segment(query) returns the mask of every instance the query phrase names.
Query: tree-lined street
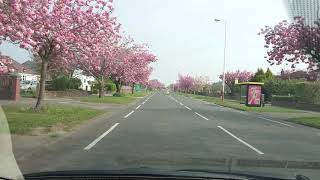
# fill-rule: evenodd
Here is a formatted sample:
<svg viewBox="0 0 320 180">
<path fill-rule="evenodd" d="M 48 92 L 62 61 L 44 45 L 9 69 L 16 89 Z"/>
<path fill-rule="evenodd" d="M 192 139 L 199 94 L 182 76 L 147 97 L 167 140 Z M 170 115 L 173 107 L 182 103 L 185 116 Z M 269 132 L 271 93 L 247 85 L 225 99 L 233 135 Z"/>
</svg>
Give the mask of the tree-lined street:
<svg viewBox="0 0 320 180">
<path fill-rule="evenodd" d="M 47 147 L 43 147 L 31 154 L 18 158 L 18 162 L 23 173 L 32 172 L 63 170 L 116 169 L 139 167 L 145 167 L 165 169 L 190 168 L 209 168 L 226 170 L 226 163 L 231 157 L 236 162 L 234 169 L 246 169 L 246 166 L 240 167 L 237 163 L 246 162 L 248 170 L 265 171 L 269 168 L 275 168 L 270 172 L 285 172 L 290 174 L 290 170 L 283 170 L 284 166 L 297 168 L 302 172 L 312 174 L 319 170 L 319 164 L 310 162 L 320 162 L 319 146 L 318 140 L 320 135 L 319 130 L 275 119 L 269 118 L 259 114 L 244 112 L 205 103 L 177 94 L 165 95 L 161 92 L 156 92 L 142 99 L 134 105 L 110 117 L 96 121 Z"/>
<path fill-rule="evenodd" d="M 18 165 L 23 174 L 44 172 L 65 173 L 69 170 L 84 173 L 102 170 L 139 169 L 146 173 L 145 169 L 203 171 L 223 171 L 228 176 L 233 173 L 255 174 L 290 179 L 302 174 L 312 179 L 319 179 L 320 162 L 320 20 L 317 15 L 320 3 L 294 0 L 283 1 L 283 5 L 276 1 L 195 1 L 157 1 L 69 0 L 0 0 L 0 126 L 0 144 L 4 144 L 0 154 L 0 179 L 15 179 L 19 176 Z"/>
</svg>

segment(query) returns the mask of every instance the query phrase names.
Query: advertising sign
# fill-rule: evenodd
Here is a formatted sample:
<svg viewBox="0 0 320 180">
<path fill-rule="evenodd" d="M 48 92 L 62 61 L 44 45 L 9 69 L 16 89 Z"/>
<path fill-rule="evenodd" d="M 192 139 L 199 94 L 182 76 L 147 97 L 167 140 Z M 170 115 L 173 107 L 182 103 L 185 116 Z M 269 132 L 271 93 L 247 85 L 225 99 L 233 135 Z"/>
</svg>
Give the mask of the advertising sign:
<svg viewBox="0 0 320 180">
<path fill-rule="evenodd" d="M 255 85 L 250 85 L 248 86 L 248 90 L 247 105 L 250 106 L 260 106 L 261 104 L 261 90 L 262 90 L 261 86 Z"/>
</svg>

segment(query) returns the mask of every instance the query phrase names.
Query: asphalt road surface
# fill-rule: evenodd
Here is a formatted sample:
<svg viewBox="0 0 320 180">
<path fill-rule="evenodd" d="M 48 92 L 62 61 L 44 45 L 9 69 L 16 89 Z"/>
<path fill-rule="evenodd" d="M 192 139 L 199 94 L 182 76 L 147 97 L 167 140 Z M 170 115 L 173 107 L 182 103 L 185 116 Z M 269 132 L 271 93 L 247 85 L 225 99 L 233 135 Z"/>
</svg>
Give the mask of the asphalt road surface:
<svg viewBox="0 0 320 180">
<path fill-rule="evenodd" d="M 201 102 L 190 98 L 174 94 L 166 95 L 161 92 L 157 92 L 142 99 L 134 105 L 106 119 L 90 124 L 55 143 L 40 149 L 31 155 L 17 160 L 23 173 L 50 171 L 81 170 L 104 170 L 145 167 L 166 170 L 189 169 L 224 170 L 254 172 L 262 172 L 276 174 L 304 174 L 314 177 L 320 177 L 320 130 L 262 116 L 256 113 L 248 113 Z"/>
</svg>

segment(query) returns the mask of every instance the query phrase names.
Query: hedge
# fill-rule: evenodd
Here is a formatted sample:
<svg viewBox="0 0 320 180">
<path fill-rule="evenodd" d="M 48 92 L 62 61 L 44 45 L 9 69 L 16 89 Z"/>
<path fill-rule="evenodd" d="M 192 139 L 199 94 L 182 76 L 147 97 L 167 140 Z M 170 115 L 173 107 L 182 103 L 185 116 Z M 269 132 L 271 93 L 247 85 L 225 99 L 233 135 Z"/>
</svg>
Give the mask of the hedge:
<svg viewBox="0 0 320 180">
<path fill-rule="evenodd" d="M 276 95 L 277 96 L 291 96 L 295 95 L 295 92 L 296 84 L 303 82 L 300 80 L 269 80 L 267 81 L 266 81 L 263 87 L 263 92 L 265 95 L 265 99 L 266 101 L 270 101 L 272 96 Z"/>
<path fill-rule="evenodd" d="M 320 82 L 305 82 L 301 83 L 297 83 L 295 87 L 295 95 L 298 101 L 298 102 L 305 103 L 316 104 L 320 104 Z"/>
<path fill-rule="evenodd" d="M 290 96 L 280 95 L 272 95 L 272 101 L 281 101 L 292 102 L 296 103 L 296 102 L 300 103 L 315 104 L 320 104 L 320 82 L 296 82 L 293 87 L 293 91 L 290 92 Z M 274 94 L 277 93 L 276 91 L 272 93 Z"/>
<path fill-rule="evenodd" d="M 272 101 L 277 101 L 292 102 L 296 102 L 297 100 L 295 96 L 272 96 Z"/>
</svg>

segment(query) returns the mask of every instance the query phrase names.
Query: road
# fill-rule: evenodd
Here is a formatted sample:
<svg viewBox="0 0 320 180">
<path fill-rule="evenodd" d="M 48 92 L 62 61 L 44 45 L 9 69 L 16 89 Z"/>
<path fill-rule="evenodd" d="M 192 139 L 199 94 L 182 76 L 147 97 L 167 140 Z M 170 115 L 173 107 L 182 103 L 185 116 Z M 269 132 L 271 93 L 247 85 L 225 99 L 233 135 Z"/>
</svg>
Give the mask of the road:
<svg viewBox="0 0 320 180">
<path fill-rule="evenodd" d="M 23 173 L 64 170 L 94 170 L 117 169 L 140 167 L 150 167 L 164 170 L 181 169 L 199 169 L 222 170 L 228 169 L 255 172 L 286 173 L 301 173 L 316 177 L 320 175 L 320 135 L 319 130 L 275 119 L 268 118 L 255 113 L 248 113 L 201 102 L 190 98 L 174 94 L 167 95 L 157 92 L 142 99 L 134 105 L 106 119 L 90 124 L 66 137 L 56 143 L 40 149 L 31 155 L 18 159 L 18 163 Z M 282 169 L 286 167 L 290 169 Z"/>
</svg>

